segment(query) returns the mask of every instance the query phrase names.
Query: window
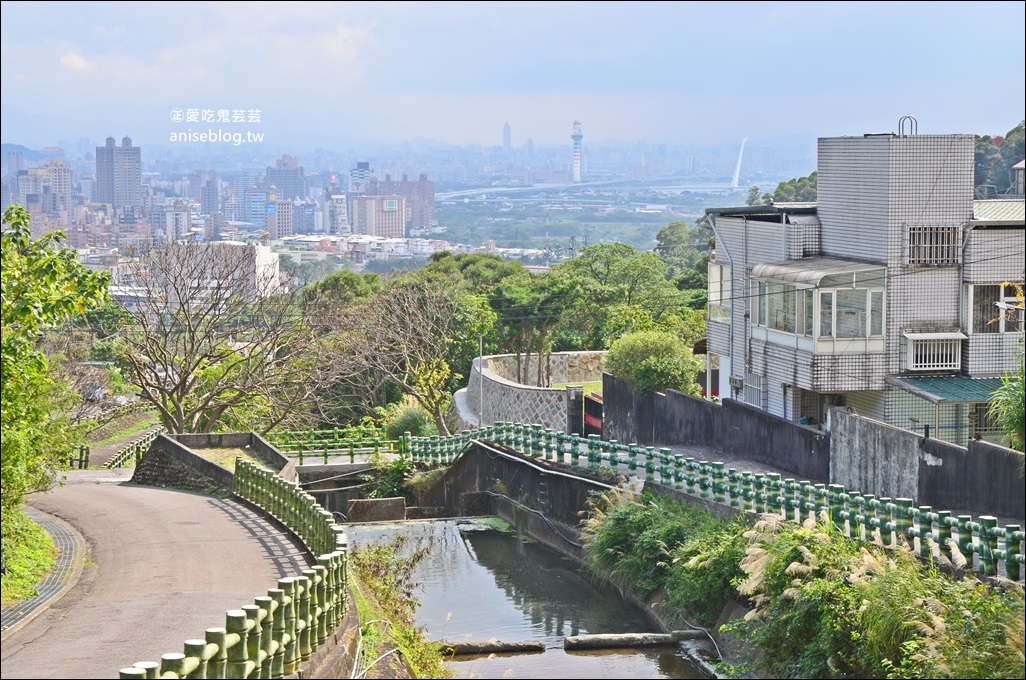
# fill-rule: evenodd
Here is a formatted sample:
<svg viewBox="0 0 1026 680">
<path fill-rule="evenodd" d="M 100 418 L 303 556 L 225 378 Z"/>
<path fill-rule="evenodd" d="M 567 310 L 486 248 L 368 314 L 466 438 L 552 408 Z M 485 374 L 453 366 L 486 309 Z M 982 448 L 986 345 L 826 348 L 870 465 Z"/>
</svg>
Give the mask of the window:
<svg viewBox="0 0 1026 680">
<path fill-rule="evenodd" d="M 907 225 L 908 242 L 907 255 L 907 265 L 956 265 L 960 263 L 960 227 L 956 225 Z"/>
<path fill-rule="evenodd" d="M 746 373 L 744 385 L 744 402 L 748 404 L 764 410 L 768 409 L 768 393 L 766 389 L 766 378 L 760 375 L 752 373 Z"/>
<path fill-rule="evenodd" d="M 905 369 L 911 371 L 958 371 L 961 367 L 961 342 L 966 336 L 959 332 L 913 332 L 903 331 L 902 334 L 905 339 L 905 357 L 904 361 Z"/>
<path fill-rule="evenodd" d="M 1011 285 L 994 284 L 990 285 L 975 285 L 970 287 L 971 325 L 971 333 L 998 333 L 1019 332 L 1023 331 L 1023 311 L 1021 307 L 1022 302 L 1017 298 L 1015 287 Z"/>
<path fill-rule="evenodd" d="M 884 295 L 882 290 L 855 288 L 840 289 L 819 291 L 820 325 L 819 338 L 858 338 L 881 337 L 884 333 Z"/>
<path fill-rule="evenodd" d="M 813 321 L 814 290 L 797 288 L 790 285 L 765 282 L 758 282 L 757 298 L 753 307 L 754 324 L 778 331 L 812 337 Z"/>
<path fill-rule="evenodd" d="M 708 268 L 709 302 L 708 300 L 709 318 L 712 320 L 730 322 L 730 314 L 732 290 L 731 281 L 731 268 L 727 265 L 721 265 L 710 261 Z"/>
</svg>

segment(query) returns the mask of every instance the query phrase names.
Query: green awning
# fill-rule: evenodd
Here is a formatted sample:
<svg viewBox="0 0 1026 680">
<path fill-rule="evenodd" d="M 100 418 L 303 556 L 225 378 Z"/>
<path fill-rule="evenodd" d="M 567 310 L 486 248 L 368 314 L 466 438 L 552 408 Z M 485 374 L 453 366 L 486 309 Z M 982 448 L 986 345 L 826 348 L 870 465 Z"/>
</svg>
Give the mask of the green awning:
<svg viewBox="0 0 1026 680">
<path fill-rule="evenodd" d="M 990 401 L 995 393 L 1001 386 L 1002 378 L 975 378 L 964 376 L 937 376 L 909 377 L 887 376 L 887 382 L 935 404 L 977 403 Z"/>
</svg>

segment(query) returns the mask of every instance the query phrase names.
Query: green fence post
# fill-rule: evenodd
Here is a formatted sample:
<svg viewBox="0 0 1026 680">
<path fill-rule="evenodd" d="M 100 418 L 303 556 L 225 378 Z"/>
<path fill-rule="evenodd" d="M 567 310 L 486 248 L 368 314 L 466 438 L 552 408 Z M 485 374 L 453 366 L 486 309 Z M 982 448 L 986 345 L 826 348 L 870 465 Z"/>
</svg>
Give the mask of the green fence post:
<svg viewBox="0 0 1026 680">
<path fill-rule="evenodd" d="M 133 664 L 133 668 L 140 670 L 144 673 L 144 677 L 150 680 L 156 679 L 159 668 L 159 663 L 152 661 L 144 661 Z M 133 675 L 132 677 L 137 677 Z"/>
<path fill-rule="evenodd" d="M 599 443 L 600 437 L 596 434 L 589 434 L 587 438 L 588 439 L 587 446 L 587 467 L 590 469 L 594 468 L 598 466 L 599 450 Z"/>
<path fill-rule="evenodd" d="M 309 659 L 313 650 L 311 639 L 311 633 L 312 621 L 310 609 L 310 589 L 312 581 L 307 574 L 296 578 L 298 593 L 297 626 L 299 645 L 299 655 L 301 660 L 305 661 Z"/>
<path fill-rule="evenodd" d="M 226 612 L 226 628 L 228 635 L 228 661 L 226 675 L 230 678 L 247 678 L 247 652 L 248 648 L 247 639 L 248 628 L 246 622 L 246 611 L 237 609 Z"/>
<path fill-rule="evenodd" d="M 933 523 L 936 516 L 932 510 L 932 506 L 919 506 L 918 511 L 916 532 L 919 540 L 919 556 L 923 558 L 929 557 L 933 558 L 933 553 L 929 545 L 930 540 L 936 541 L 936 534 L 933 528 Z"/>
<path fill-rule="evenodd" d="M 185 655 L 181 653 L 166 653 L 161 656 L 159 675 L 161 677 L 185 677 L 184 668 L 184 661 Z"/>
<path fill-rule="evenodd" d="M 312 567 L 312 571 L 316 573 L 314 590 L 316 601 L 316 606 L 314 610 L 317 630 L 316 634 L 318 646 L 323 645 L 327 639 L 328 629 L 326 624 L 328 609 L 326 580 L 327 578 L 327 570 L 322 564 L 318 564 Z"/>
<path fill-rule="evenodd" d="M 256 604 L 250 604 L 240 607 L 246 614 L 248 631 L 247 642 L 247 655 L 249 660 L 255 667 L 258 672 L 261 669 L 263 660 L 262 647 L 262 608 Z"/>
<path fill-rule="evenodd" d="M 842 501 L 841 496 L 844 492 L 844 486 L 837 484 L 830 484 L 828 487 L 828 496 L 829 518 L 834 527 L 846 535 L 844 528 L 844 523 L 840 514 L 842 509 Z"/>
<path fill-rule="evenodd" d="M 285 674 L 284 669 L 286 636 L 285 625 L 285 593 L 281 588 L 268 589 L 268 595 L 273 601 L 273 612 L 271 630 L 273 654 L 272 654 L 270 671 L 272 677 L 281 677 Z"/>
<path fill-rule="evenodd" d="M 1009 579 L 1016 582 L 1019 580 L 1021 571 L 1020 563 L 1015 558 L 1020 554 L 1020 545 L 1022 532 L 1021 525 L 1005 525 L 1004 552 L 1005 575 Z"/>
<path fill-rule="evenodd" d="M 671 449 L 663 447 L 659 451 L 659 458 L 660 464 L 659 468 L 660 482 L 663 485 L 672 488 L 674 483 L 674 476 L 672 468 L 673 458 L 673 453 Z"/>
<path fill-rule="evenodd" d="M 763 514 L 767 512 L 765 475 L 761 473 L 754 474 L 754 488 L 756 504 L 756 512 Z"/>
<path fill-rule="evenodd" d="M 997 518 L 993 516 L 984 515 L 979 518 L 980 531 L 979 536 L 980 554 L 983 573 L 988 576 L 996 576 L 997 572 L 997 560 L 995 557 L 995 552 L 998 548 L 998 536 L 992 531 L 997 525 Z"/>
<path fill-rule="evenodd" d="M 901 541 L 910 548 L 914 547 L 914 537 L 911 536 L 909 531 L 912 527 L 911 507 L 913 502 L 911 498 L 894 498 L 895 514 L 896 539 Z"/>
<path fill-rule="evenodd" d="M 713 488 L 713 499 L 718 503 L 724 503 L 725 499 L 724 494 L 724 462 L 713 462 L 711 465 Z"/>
<path fill-rule="evenodd" d="M 228 654 L 225 628 L 216 627 L 214 628 L 209 628 L 205 630 L 205 639 L 208 644 L 215 646 L 217 650 L 207 664 L 207 673 L 209 678 L 214 678 L 218 679 L 226 677 L 226 669 Z"/>
<path fill-rule="evenodd" d="M 206 669 L 207 663 L 205 658 L 206 646 L 206 641 L 203 639 L 192 639 L 184 641 L 184 652 L 186 659 L 196 658 L 198 662 L 196 669 L 188 673 L 187 677 L 205 679 L 207 678 Z"/>
</svg>

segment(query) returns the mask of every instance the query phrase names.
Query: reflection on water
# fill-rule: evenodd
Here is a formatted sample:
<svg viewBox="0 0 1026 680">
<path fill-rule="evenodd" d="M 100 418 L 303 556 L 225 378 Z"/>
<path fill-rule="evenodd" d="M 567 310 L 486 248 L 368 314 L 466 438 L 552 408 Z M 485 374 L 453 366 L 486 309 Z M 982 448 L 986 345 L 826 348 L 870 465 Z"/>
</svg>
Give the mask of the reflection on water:
<svg viewBox="0 0 1026 680">
<path fill-rule="evenodd" d="M 493 638 L 508 642 L 543 640 L 547 648 L 544 653 L 460 657 L 446 665 L 460 678 L 698 678 L 703 676 L 672 648 L 563 652 L 563 637 L 582 634 L 659 632 L 643 613 L 622 599 L 615 590 L 598 588 L 580 575 L 575 562 L 520 535 L 496 531 L 485 521 L 460 519 L 346 526 L 350 543 L 358 547 L 377 540 L 390 540 L 398 531 L 407 534 L 409 550 L 428 548 L 430 553 L 418 566 L 413 578 L 421 584 L 417 621 L 431 639 L 453 641 L 485 641 Z"/>
</svg>

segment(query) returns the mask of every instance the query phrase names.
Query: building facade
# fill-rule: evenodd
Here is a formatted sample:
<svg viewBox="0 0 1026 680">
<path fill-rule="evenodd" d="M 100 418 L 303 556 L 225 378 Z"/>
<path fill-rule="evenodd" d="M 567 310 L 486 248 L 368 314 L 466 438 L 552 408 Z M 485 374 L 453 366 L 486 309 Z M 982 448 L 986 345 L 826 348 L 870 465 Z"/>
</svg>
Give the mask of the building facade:
<svg viewBox="0 0 1026 680">
<path fill-rule="evenodd" d="M 812 425 L 824 422 L 828 408 L 838 407 L 951 442 L 964 443 L 969 437 L 998 437 L 987 415 L 988 403 L 1002 376 L 1017 367 L 1022 350 L 1022 311 L 1014 308 L 1014 282 L 1022 282 L 1026 247 L 1023 196 L 974 201 L 974 139 L 972 135 L 883 134 L 818 140 L 817 202 L 706 210 L 716 236 L 716 251 L 709 267 L 708 380 L 718 368 L 719 394 L 753 405 L 790 420 Z"/>
<path fill-rule="evenodd" d="M 121 147 L 117 146 L 113 137 L 108 137 L 104 146 L 96 148 L 96 173 L 94 191 L 94 201 L 110 205 L 117 210 L 134 210 L 141 209 L 143 205 L 141 162 L 141 149 L 132 145 L 131 139 L 127 136 L 122 139 Z"/>
</svg>

